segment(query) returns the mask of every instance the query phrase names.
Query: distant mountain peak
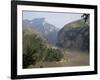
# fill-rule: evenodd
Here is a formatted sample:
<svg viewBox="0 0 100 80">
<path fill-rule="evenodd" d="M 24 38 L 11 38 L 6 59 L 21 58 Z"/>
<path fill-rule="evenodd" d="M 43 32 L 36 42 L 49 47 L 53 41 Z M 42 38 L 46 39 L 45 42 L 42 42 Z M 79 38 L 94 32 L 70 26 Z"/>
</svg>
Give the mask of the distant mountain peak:
<svg viewBox="0 0 100 80">
<path fill-rule="evenodd" d="M 24 21 L 23 19 L 23 23 L 30 23 L 30 20 L 25 19 Z"/>
<path fill-rule="evenodd" d="M 41 23 L 42 24 L 45 20 L 45 18 L 36 18 L 30 21 L 36 23 Z"/>
<path fill-rule="evenodd" d="M 36 18 L 32 20 L 29 20 L 29 21 L 25 21 L 25 23 L 24 23 L 24 20 L 23 20 L 23 24 L 25 24 L 25 25 L 22 26 L 26 26 L 27 25 L 28 27 L 30 26 L 32 30 L 33 29 L 33 31 L 40 33 L 41 35 L 43 35 L 44 38 L 46 38 L 50 44 L 55 44 L 56 43 L 56 37 L 57 37 L 57 34 L 59 30 L 57 27 L 55 27 L 54 25 L 46 21 L 45 18 Z M 26 23 L 26 24 L 25 23 Z"/>
</svg>

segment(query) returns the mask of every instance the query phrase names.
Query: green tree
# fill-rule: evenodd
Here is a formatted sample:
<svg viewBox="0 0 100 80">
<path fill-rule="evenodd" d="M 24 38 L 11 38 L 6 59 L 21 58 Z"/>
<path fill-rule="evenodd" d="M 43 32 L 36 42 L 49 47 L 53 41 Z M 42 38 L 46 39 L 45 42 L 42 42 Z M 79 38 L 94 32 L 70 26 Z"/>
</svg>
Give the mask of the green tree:
<svg viewBox="0 0 100 80">
<path fill-rule="evenodd" d="M 63 57 L 64 56 L 62 52 L 58 49 L 53 49 L 51 48 L 47 50 L 47 54 L 45 60 L 46 61 L 60 61 Z"/>
<path fill-rule="evenodd" d="M 45 46 L 44 48 L 43 42 L 40 38 L 36 37 L 38 36 L 34 34 L 23 34 L 23 68 L 27 68 L 28 66 L 32 64 L 36 64 L 36 62 L 40 61 L 40 59 L 41 61 L 44 55 L 42 54 L 44 54 L 43 51 L 45 51 Z"/>
<path fill-rule="evenodd" d="M 89 14 L 84 13 L 81 17 L 83 18 L 85 23 L 86 23 L 89 18 Z"/>
</svg>

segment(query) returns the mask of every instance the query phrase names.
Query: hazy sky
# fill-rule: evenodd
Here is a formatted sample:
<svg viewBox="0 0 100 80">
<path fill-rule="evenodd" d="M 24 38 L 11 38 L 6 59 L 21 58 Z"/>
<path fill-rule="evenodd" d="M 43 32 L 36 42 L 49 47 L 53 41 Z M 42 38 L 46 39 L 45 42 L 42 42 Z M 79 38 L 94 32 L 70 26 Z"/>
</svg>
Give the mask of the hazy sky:
<svg viewBox="0 0 100 80">
<path fill-rule="evenodd" d="M 52 12 L 43 12 L 29 11 L 23 11 L 23 20 L 27 20 L 25 19 L 30 20 L 37 18 L 45 18 L 45 21 L 51 24 L 52 24 L 58 28 L 62 28 L 64 25 L 68 23 L 82 18 L 81 17 L 82 14 L 70 13 L 65 12 L 67 13 L 62 13 L 56 12 L 58 13 Z"/>
</svg>

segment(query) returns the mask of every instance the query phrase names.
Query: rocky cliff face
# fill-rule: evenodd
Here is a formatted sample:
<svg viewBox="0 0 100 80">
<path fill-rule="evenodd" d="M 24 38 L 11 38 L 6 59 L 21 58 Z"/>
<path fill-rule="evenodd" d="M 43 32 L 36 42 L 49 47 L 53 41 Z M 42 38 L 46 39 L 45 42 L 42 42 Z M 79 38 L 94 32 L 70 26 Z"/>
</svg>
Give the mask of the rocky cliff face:
<svg viewBox="0 0 100 80">
<path fill-rule="evenodd" d="M 58 40 L 57 45 L 60 47 L 68 49 L 69 47 L 69 49 L 73 49 L 88 50 L 89 52 L 89 24 L 86 23 L 85 24 L 83 20 L 80 20 L 67 24 L 59 31 L 58 36 Z"/>
</svg>

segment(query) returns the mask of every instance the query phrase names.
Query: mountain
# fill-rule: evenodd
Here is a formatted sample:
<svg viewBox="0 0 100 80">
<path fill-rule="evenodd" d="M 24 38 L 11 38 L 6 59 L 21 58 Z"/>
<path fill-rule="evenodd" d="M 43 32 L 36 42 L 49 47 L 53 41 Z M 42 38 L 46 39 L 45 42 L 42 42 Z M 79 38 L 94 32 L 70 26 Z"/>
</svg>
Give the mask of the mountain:
<svg viewBox="0 0 100 80">
<path fill-rule="evenodd" d="M 89 52 L 89 24 L 88 23 L 84 23 L 84 20 L 80 19 L 82 20 L 78 20 L 65 25 L 58 33 L 58 38 L 57 36 L 58 40 L 57 44 L 60 48 L 61 47 L 68 49 L 69 47 L 69 49 L 73 49 L 88 50 Z"/>
<path fill-rule="evenodd" d="M 57 37 L 57 34 L 59 30 L 58 28 L 57 28 L 53 25 L 47 22 L 46 22 L 45 18 L 35 18 L 37 19 L 29 20 L 23 20 L 23 26 L 27 26 L 25 25 L 29 26 L 30 26 L 30 27 L 33 31 L 37 32 L 42 35 L 46 40 L 47 38 L 48 43 L 55 45 L 55 44 L 57 40 L 56 41 Z"/>
<path fill-rule="evenodd" d="M 33 27 L 33 25 L 31 25 L 29 20 L 23 20 L 23 25 L 22 23 L 23 29 L 23 33 L 26 34 L 35 34 L 39 37 L 45 42 L 47 42 L 47 39 L 41 34 L 31 27 Z"/>
</svg>

